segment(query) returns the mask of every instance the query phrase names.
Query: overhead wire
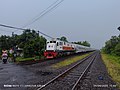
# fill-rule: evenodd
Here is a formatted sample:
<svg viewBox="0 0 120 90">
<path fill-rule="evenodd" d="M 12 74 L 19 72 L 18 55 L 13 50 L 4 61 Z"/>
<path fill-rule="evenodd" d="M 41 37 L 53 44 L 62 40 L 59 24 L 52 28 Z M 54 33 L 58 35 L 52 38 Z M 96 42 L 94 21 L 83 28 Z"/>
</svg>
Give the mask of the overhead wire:
<svg viewBox="0 0 120 90">
<path fill-rule="evenodd" d="M 24 31 L 22 30 L 27 30 L 25 29 L 12 26 L 4 25 L 5 24 L 0 24 L 0 26 L 8 28 L 16 29 Z"/>
<path fill-rule="evenodd" d="M 27 26 L 31 25 L 33 23 L 48 13 L 48 12 L 52 11 L 53 9 L 56 8 L 60 3 L 63 2 L 64 0 L 61 0 L 61 1 L 60 0 L 57 0 L 51 4 L 51 5 L 47 7 L 46 9 L 39 13 L 36 17 L 35 17 L 29 22 L 26 25 L 22 26 L 22 28 L 25 28 Z M 16 32 L 17 30 L 14 31 L 12 32 Z M 57 3 L 58 1 L 59 3 Z M 59 1 L 60 1 L 60 2 Z"/>
<path fill-rule="evenodd" d="M 26 29 L 20 28 L 8 25 L 2 24 L 0 24 L 1 27 L 3 27 L 15 29 L 24 31 L 28 29 Z M 40 31 L 38 32 L 50 38 L 54 38 Z"/>
<path fill-rule="evenodd" d="M 47 9 L 42 12 L 41 12 L 40 16 L 35 19 L 31 22 L 25 25 L 22 28 L 26 27 L 27 26 L 31 25 L 32 23 L 36 22 L 38 20 L 42 17 L 54 9 L 54 8 L 56 8 L 59 4 L 62 3 L 64 0 L 61 0 L 60 2 L 58 2 L 59 0 L 58 0 L 49 6 Z M 58 3 L 57 2 L 58 2 Z M 56 3 L 56 4 L 55 3 Z M 54 5 L 55 4 L 55 5 Z M 49 9 L 50 8 L 50 9 Z"/>
<path fill-rule="evenodd" d="M 64 0 L 61 0 L 60 2 L 58 2 L 59 0 L 57 0 L 39 14 L 39 17 L 36 18 L 33 21 L 23 26 L 22 28 L 14 27 L 13 26 L 8 26 L 8 25 L 0 24 L 0 26 L 2 26 L 2 27 L 6 27 L 6 28 L 18 29 L 12 32 L 15 32 L 19 30 L 25 31 L 24 30 L 27 30 L 27 29 L 24 29 L 26 26 L 30 25 L 40 19 L 42 17 L 54 9 L 54 8 L 56 8 L 59 4 L 62 3 Z M 40 33 L 50 38 L 54 38 L 42 32 L 40 30 L 39 33 Z M 58 2 L 58 3 L 57 2 Z M 49 9 L 50 8 L 50 9 Z M 37 16 L 38 16 L 38 15 Z"/>
<path fill-rule="evenodd" d="M 37 18 L 43 13 L 46 11 L 59 1 L 60 0 L 57 0 L 54 2 L 49 6 L 37 15 L 37 16 L 30 20 L 30 22 L 29 22 L 25 25 L 21 28 L 23 28 L 27 26 L 28 26 L 28 24 Z"/>
</svg>

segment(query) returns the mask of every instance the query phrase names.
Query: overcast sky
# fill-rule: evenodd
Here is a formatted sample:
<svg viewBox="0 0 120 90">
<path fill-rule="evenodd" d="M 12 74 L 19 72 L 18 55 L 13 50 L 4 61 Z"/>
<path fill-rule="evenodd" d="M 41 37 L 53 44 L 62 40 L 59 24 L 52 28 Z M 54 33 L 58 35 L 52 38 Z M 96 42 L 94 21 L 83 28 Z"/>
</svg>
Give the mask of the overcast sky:
<svg viewBox="0 0 120 90">
<path fill-rule="evenodd" d="M 92 46 L 93 47 L 99 49 L 103 46 L 106 40 L 110 39 L 111 36 L 117 35 L 120 33 L 117 29 L 118 26 L 120 26 L 120 0 L 64 0 L 61 4 L 41 18 L 32 24 L 24 28 L 28 28 L 38 30 L 47 34 L 53 37 L 58 37 L 65 36 L 67 37 L 69 41 L 83 41 L 85 40 L 90 42 Z M 57 0 L 0 0 L 0 24 L 3 24 L 10 25 L 18 27 L 22 27 L 28 23 L 41 13 L 44 10 L 49 6 Z M 15 30 L 6 28 L 0 27 L 0 35 L 11 35 L 12 31 L 16 31 Z M 22 31 L 18 31 L 14 33 L 20 34 L 23 32 Z M 60 1 L 62 0 L 58 0 Z"/>
</svg>

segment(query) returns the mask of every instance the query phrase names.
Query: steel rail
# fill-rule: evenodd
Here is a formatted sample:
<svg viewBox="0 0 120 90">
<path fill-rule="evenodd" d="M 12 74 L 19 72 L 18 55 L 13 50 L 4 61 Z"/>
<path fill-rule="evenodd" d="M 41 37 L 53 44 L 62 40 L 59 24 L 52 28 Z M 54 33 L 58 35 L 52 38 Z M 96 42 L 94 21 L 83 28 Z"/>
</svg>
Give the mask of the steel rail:
<svg viewBox="0 0 120 90">
<path fill-rule="evenodd" d="M 98 55 L 97 53 L 92 59 L 90 63 L 88 65 L 80 76 L 78 80 L 76 82 L 72 88 L 72 90 L 76 90 L 75 89 L 79 83 L 85 75 L 90 68 L 94 61 Z"/>
<path fill-rule="evenodd" d="M 76 67 L 80 64 L 82 63 L 92 56 L 97 52 L 95 50 L 95 52 L 84 58 L 79 62 L 74 65 L 63 72 L 48 82 L 36 90 L 40 90 L 44 88 L 49 85 L 49 84 L 53 82 L 59 78 L 64 75 L 71 70 Z"/>
</svg>

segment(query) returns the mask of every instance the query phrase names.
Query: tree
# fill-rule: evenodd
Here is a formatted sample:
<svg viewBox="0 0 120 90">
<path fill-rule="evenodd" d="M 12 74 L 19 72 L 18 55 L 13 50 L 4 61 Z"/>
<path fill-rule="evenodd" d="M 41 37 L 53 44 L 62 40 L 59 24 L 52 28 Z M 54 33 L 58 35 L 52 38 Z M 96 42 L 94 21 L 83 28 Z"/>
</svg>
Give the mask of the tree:
<svg viewBox="0 0 120 90">
<path fill-rule="evenodd" d="M 2 35 L 0 38 L 0 48 L 1 52 L 0 53 L 1 53 L 3 49 L 7 49 L 7 50 L 11 48 L 14 48 L 15 46 L 19 46 L 18 47 L 23 49 L 24 56 L 25 58 L 28 57 L 33 57 L 35 55 L 42 55 L 43 53 L 44 48 L 46 43 L 46 39 L 42 36 L 38 36 L 40 35 L 34 30 L 26 29 L 28 30 L 22 31 L 24 32 L 20 35 L 15 34 L 11 34 L 13 35 L 11 36 Z"/>
<path fill-rule="evenodd" d="M 68 42 L 67 38 L 64 36 L 63 36 L 59 39 L 62 41 Z"/>
<path fill-rule="evenodd" d="M 0 38 L 1 49 L 9 49 L 11 47 L 11 43 L 8 41 L 10 41 L 10 37 L 5 35 L 2 35 Z"/>
<path fill-rule="evenodd" d="M 116 55 L 120 56 L 120 43 L 115 46 L 115 50 L 114 51 Z"/>
<path fill-rule="evenodd" d="M 112 36 L 111 39 L 105 42 L 105 47 L 103 47 L 102 51 L 103 49 L 103 53 L 104 52 L 107 54 L 119 55 L 120 50 L 119 52 L 120 48 L 120 44 L 119 46 L 120 40 L 120 34 L 117 38 L 117 36 Z"/>
<path fill-rule="evenodd" d="M 76 44 L 82 45 L 82 42 L 80 41 L 76 42 L 72 42 Z"/>
<path fill-rule="evenodd" d="M 73 42 L 73 43 L 85 46 L 90 47 L 90 43 L 87 41 L 85 41 L 81 42 L 83 41 L 79 41 L 77 42 Z"/>
<path fill-rule="evenodd" d="M 43 53 L 44 46 L 46 45 L 46 39 L 44 37 L 40 36 L 39 36 L 37 32 L 33 30 L 32 31 L 28 30 L 24 32 L 23 31 L 22 40 L 24 40 L 24 42 L 20 43 L 20 46 L 24 48 L 23 50 L 24 52 L 24 57 L 33 57 L 35 55 L 39 55 L 40 57 Z"/>
<path fill-rule="evenodd" d="M 90 43 L 87 41 L 83 41 L 82 44 L 83 45 L 89 47 L 90 47 Z"/>
</svg>

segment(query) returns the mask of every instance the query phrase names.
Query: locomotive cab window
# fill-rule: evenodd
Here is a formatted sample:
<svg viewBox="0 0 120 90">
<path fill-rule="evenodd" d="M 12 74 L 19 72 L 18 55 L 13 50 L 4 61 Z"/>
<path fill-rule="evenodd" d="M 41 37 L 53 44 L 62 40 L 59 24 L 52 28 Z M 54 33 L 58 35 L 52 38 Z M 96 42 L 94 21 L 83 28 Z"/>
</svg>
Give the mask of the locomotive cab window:
<svg viewBox="0 0 120 90">
<path fill-rule="evenodd" d="M 50 41 L 50 43 L 56 43 L 56 41 Z"/>
<path fill-rule="evenodd" d="M 56 41 L 53 41 L 53 43 L 56 43 Z"/>
<path fill-rule="evenodd" d="M 63 45 L 62 41 L 61 43 L 60 41 L 60 45 Z"/>
<path fill-rule="evenodd" d="M 57 41 L 57 47 L 59 45 Z"/>
</svg>

